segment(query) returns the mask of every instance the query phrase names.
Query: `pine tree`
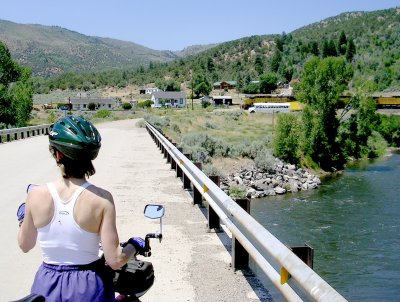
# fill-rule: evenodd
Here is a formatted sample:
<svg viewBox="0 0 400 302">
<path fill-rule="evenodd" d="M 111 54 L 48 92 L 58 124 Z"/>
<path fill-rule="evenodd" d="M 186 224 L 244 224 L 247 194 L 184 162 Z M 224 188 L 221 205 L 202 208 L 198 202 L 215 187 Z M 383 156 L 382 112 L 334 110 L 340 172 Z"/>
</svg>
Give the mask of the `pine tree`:
<svg viewBox="0 0 400 302">
<path fill-rule="evenodd" d="M 340 55 L 345 55 L 347 48 L 347 38 L 344 32 L 345 31 L 342 31 L 339 37 L 338 44 L 338 51 Z"/>
<path fill-rule="evenodd" d="M 346 59 L 349 63 L 350 62 L 353 60 L 354 56 L 356 53 L 356 47 L 354 43 L 353 39 L 348 39 L 346 51 L 345 56 L 346 54 Z"/>
</svg>

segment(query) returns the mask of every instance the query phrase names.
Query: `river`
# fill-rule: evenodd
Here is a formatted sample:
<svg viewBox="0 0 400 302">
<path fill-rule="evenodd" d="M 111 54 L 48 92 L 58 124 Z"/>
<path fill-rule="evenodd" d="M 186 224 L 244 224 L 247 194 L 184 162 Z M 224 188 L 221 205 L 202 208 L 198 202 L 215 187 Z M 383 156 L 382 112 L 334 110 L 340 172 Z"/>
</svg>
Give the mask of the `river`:
<svg viewBox="0 0 400 302">
<path fill-rule="evenodd" d="M 298 246 L 306 243 L 314 248 L 314 270 L 349 301 L 400 301 L 400 209 L 400 154 L 395 154 L 372 162 L 363 162 L 353 165 L 345 170 L 342 176 L 323 182 L 318 190 L 251 200 L 251 215 L 284 243 L 290 246 Z"/>
</svg>

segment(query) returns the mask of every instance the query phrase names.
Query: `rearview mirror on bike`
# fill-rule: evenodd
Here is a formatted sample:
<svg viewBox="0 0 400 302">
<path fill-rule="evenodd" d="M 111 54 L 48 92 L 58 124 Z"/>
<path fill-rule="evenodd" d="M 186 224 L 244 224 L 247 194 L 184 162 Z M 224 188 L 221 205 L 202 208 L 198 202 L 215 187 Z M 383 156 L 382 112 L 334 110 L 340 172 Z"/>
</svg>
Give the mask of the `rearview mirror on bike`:
<svg viewBox="0 0 400 302">
<path fill-rule="evenodd" d="M 161 205 L 157 205 L 149 204 L 145 206 L 144 213 L 145 216 L 151 219 L 155 219 L 160 218 L 164 216 L 164 207 Z"/>
</svg>

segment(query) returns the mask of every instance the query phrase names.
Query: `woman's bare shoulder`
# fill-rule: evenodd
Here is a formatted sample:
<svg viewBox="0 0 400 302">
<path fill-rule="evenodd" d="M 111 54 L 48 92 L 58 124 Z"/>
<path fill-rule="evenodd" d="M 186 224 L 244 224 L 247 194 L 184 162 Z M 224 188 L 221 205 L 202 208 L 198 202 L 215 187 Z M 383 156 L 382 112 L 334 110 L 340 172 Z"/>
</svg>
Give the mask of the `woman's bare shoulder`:
<svg viewBox="0 0 400 302">
<path fill-rule="evenodd" d="M 92 196 L 92 198 L 95 198 L 103 201 L 104 202 L 114 203 L 112 194 L 108 191 L 100 187 L 96 186 L 92 184 L 92 185 L 87 188 L 88 194 Z"/>
<path fill-rule="evenodd" d="M 37 200 L 41 201 L 44 198 L 48 197 L 52 198 L 51 197 L 50 193 L 46 184 L 41 184 L 43 185 L 31 185 L 28 192 L 28 199 L 32 200 L 33 201 Z"/>
</svg>

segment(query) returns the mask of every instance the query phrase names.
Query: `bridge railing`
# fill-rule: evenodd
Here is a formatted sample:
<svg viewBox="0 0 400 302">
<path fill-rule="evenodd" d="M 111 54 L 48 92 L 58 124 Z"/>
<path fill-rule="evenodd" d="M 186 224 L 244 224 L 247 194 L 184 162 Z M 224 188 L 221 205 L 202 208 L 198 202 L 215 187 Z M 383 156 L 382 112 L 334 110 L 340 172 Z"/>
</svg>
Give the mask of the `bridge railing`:
<svg viewBox="0 0 400 302">
<path fill-rule="evenodd" d="M 22 139 L 32 136 L 47 134 L 49 130 L 50 124 L 46 124 L 42 125 L 33 126 L 17 128 L 5 129 L 1 129 L 0 132 L 0 143 L 4 143 L 2 142 L 7 141 Z"/>
<path fill-rule="evenodd" d="M 304 299 L 312 301 L 348 301 L 334 289 L 290 250 L 286 245 L 281 242 L 245 211 L 211 180 L 169 140 L 152 125 L 146 122 L 146 128 L 164 155 L 171 164 L 171 168 L 177 169 L 177 176 L 184 178 L 184 188 L 189 180 L 193 187 L 193 192 L 198 191 L 232 234 L 233 239 L 237 240 L 256 264 L 258 269 L 263 273 L 288 301 L 300 301 Z"/>
</svg>

